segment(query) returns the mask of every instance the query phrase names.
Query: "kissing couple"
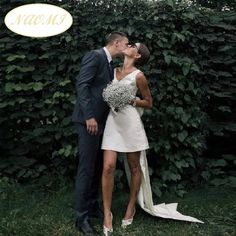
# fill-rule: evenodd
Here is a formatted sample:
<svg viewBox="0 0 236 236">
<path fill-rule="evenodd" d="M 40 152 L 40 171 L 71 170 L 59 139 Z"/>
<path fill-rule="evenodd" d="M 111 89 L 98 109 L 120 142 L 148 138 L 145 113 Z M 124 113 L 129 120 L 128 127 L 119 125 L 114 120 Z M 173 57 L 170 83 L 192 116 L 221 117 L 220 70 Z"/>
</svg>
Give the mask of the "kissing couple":
<svg viewBox="0 0 236 236">
<path fill-rule="evenodd" d="M 113 231 L 112 221 L 113 215 L 111 210 L 112 206 L 112 195 L 114 184 L 114 176 L 118 153 L 125 153 L 125 167 L 130 188 L 130 196 L 120 225 L 124 228 L 132 224 L 136 210 L 136 201 L 147 212 L 152 215 L 167 218 L 197 222 L 202 222 L 194 218 L 183 215 L 177 211 L 177 204 L 165 204 L 153 205 L 149 176 L 145 150 L 149 148 L 148 141 L 141 118 L 142 110 L 147 109 L 152 107 L 152 98 L 146 77 L 139 67 L 144 65 L 149 61 L 150 53 L 146 45 L 142 43 L 136 43 L 130 44 L 126 33 L 116 31 L 109 34 L 106 38 L 106 42 L 105 47 L 88 52 L 83 58 L 80 67 L 80 71 L 76 79 L 76 88 L 77 98 L 72 117 L 76 131 L 78 135 L 78 157 L 79 161 L 75 187 L 75 207 L 77 216 L 76 223 L 76 228 L 85 235 L 99 235 L 90 222 L 91 217 L 103 218 L 103 231 L 104 235 L 110 235 Z M 117 112 L 114 112 L 104 100 L 103 95 L 104 91 L 109 84 L 116 86 L 128 86 L 129 91 L 132 96 L 125 107 Z M 98 201 L 100 180 L 102 184 L 103 212 L 99 207 Z M 121 67 L 114 68 L 112 60 L 118 57 L 123 57 L 123 63 Z M 141 95 L 141 98 L 136 97 L 138 90 Z M 118 96 L 117 100 L 122 99 Z"/>
</svg>

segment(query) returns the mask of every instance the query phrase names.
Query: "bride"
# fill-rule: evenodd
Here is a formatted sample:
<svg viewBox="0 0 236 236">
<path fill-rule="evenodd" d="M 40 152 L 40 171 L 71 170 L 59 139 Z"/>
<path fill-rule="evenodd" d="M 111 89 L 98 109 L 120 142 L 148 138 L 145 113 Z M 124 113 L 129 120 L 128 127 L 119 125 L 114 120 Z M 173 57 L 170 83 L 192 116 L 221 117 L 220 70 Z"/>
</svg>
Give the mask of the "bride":
<svg viewBox="0 0 236 236">
<path fill-rule="evenodd" d="M 122 68 L 115 68 L 113 83 L 120 83 L 129 84 L 135 97 L 137 90 L 141 91 L 142 99 L 140 100 L 133 100 L 129 106 L 127 106 L 116 114 L 114 114 L 111 110 L 107 120 L 103 138 L 102 147 L 104 151 L 104 159 L 102 179 L 103 202 L 104 210 L 104 233 L 108 231 L 112 232 L 112 215 L 111 210 L 112 194 L 114 183 L 114 173 L 116 166 L 117 156 L 117 152 L 124 152 L 127 154 L 127 158 L 131 174 L 130 191 L 130 197 L 124 217 L 122 221 L 123 226 L 129 223 L 131 223 L 135 213 L 135 206 L 141 182 L 142 173 L 140 163 L 140 151 L 145 150 L 149 148 L 147 139 L 142 122 L 136 107 L 151 108 L 152 106 L 152 99 L 149 87 L 146 79 L 144 75 L 136 66 L 142 66 L 149 60 L 150 54 L 148 49 L 143 43 L 137 43 L 128 46 L 123 52 L 124 56 L 124 62 Z"/>
<path fill-rule="evenodd" d="M 117 83 L 129 85 L 133 96 L 135 97 L 138 90 L 141 94 L 142 99 L 137 98 L 117 113 L 111 109 L 107 119 L 101 148 L 104 150 L 104 154 L 102 180 L 103 206 L 104 212 L 103 231 L 105 235 L 113 232 L 112 221 L 113 216 L 111 210 L 113 186 L 114 186 L 114 173 L 116 168 L 117 156 L 118 152 L 126 153 L 125 167 L 130 186 L 130 196 L 121 226 L 125 227 L 132 224 L 135 213 L 135 207 L 137 200 L 140 206 L 147 212 L 152 215 L 167 218 L 197 222 L 202 222 L 192 217 L 182 215 L 176 209 L 178 204 L 165 204 L 153 205 L 150 183 L 145 151 L 149 146 L 145 131 L 140 117 L 143 109 L 152 107 L 152 98 L 146 77 L 137 67 L 146 64 L 150 57 L 150 53 L 147 47 L 142 43 L 136 43 L 128 46 L 123 52 L 124 56 L 124 62 L 122 68 L 116 68 L 114 72 L 114 78 L 113 83 Z"/>
</svg>

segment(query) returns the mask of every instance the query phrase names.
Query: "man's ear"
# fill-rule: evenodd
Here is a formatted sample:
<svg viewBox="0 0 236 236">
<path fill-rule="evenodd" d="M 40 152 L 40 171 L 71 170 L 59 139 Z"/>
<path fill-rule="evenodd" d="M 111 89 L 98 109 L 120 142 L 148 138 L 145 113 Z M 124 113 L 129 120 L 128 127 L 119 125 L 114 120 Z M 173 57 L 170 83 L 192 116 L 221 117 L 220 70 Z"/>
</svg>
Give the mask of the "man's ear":
<svg viewBox="0 0 236 236">
<path fill-rule="evenodd" d="M 118 46 L 119 42 L 119 40 L 115 40 L 114 45 L 117 46 Z"/>
</svg>

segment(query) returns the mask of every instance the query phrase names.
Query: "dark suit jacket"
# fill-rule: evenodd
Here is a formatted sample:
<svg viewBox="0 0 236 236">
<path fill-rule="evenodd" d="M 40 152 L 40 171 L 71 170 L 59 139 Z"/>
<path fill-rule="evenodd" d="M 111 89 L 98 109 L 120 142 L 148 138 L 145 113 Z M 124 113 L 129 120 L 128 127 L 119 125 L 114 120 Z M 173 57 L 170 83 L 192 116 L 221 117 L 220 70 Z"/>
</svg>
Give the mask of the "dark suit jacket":
<svg viewBox="0 0 236 236">
<path fill-rule="evenodd" d="M 110 72 L 109 65 L 105 52 L 103 48 L 95 50 L 89 52 L 83 57 L 81 65 L 80 72 L 76 79 L 76 86 L 77 98 L 72 117 L 73 122 L 85 123 L 85 120 L 92 118 L 95 118 L 98 123 L 104 126 L 109 110 L 109 106 L 103 101 L 102 94 L 103 90 L 112 79 L 113 77 Z"/>
</svg>

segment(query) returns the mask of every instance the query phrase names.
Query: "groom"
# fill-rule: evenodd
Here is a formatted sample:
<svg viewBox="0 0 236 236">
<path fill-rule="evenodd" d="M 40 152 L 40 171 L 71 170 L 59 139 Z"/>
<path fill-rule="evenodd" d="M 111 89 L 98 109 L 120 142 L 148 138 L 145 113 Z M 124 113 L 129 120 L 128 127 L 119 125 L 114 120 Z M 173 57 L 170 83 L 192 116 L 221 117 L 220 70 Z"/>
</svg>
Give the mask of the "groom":
<svg viewBox="0 0 236 236">
<path fill-rule="evenodd" d="M 109 109 L 102 97 L 103 90 L 110 81 L 112 81 L 114 75 L 114 71 L 112 59 L 122 55 L 122 51 L 128 47 L 128 39 L 125 33 L 119 32 L 111 32 L 106 39 L 106 46 L 100 49 L 89 51 L 83 58 L 80 67 L 80 72 L 76 79 L 76 86 L 77 98 L 72 117 L 78 136 L 79 162 L 75 186 L 75 198 L 76 206 L 75 206 L 77 215 L 76 226 L 79 231 L 85 234 L 98 234 L 89 221 L 90 217 L 95 217 L 102 218 L 103 214 L 100 209 L 98 203 L 98 191 L 102 170 L 102 152 L 100 148 L 104 128 Z"/>
</svg>

